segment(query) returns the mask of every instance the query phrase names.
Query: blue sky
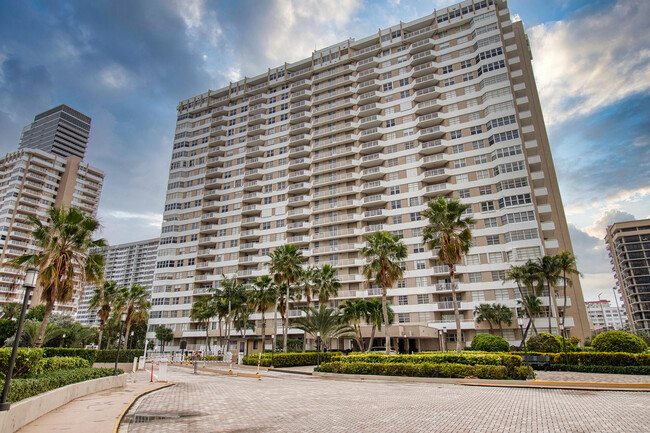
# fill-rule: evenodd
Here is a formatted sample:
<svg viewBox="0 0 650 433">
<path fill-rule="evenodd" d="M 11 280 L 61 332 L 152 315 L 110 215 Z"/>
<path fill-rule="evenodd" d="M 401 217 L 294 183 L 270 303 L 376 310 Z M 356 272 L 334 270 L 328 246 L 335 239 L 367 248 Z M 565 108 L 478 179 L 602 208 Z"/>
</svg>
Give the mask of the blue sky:
<svg viewBox="0 0 650 433">
<path fill-rule="evenodd" d="M 93 117 L 87 160 L 107 173 L 100 209 L 104 235 L 111 244 L 158 236 L 164 199 L 178 101 L 227 84 L 246 75 L 254 76 L 282 63 L 309 57 L 315 48 L 322 48 L 350 37 L 361 38 L 402 21 L 408 21 L 453 3 L 449 1 L 289 0 L 210 2 L 200 0 L 176 1 L 98 1 L 35 2 L 6 0 L 0 3 L 0 153 L 16 150 L 22 128 L 33 120 L 34 115 L 63 102 Z M 646 22 L 650 14 L 650 2 L 642 0 L 610 1 L 510 0 L 509 11 L 524 22 L 533 52 L 535 72 L 575 251 L 578 258 L 586 299 L 595 299 L 600 292 L 610 295 L 614 280 L 603 244 L 604 227 L 612 221 L 650 217 L 650 30 Z"/>
</svg>

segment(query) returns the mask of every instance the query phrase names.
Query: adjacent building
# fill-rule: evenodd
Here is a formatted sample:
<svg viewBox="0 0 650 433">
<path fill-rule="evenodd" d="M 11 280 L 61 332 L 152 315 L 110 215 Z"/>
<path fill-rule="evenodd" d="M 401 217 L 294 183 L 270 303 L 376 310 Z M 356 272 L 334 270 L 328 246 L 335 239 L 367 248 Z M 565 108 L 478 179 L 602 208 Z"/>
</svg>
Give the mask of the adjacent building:
<svg viewBox="0 0 650 433">
<path fill-rule="evenodd" d="M 104 273 L 105 281 L 115 281 L 118 287 L 126 287 L 136 284 L 147 287 L 150 293 L 153 285 L 153 277 L 156 261 L 157 250 L 160 238 L 154 238 L 141 241 L 110 246 L 100 250 L 106 259 Z M 81 298 L 75 320 L 87 326 L 100 326 L 96 310 L 88 310 L 89 303 L 94 293 L 96 286 L 91 285 L 84 287 L 84 292 Z"/>
<path fill-rule="evenodd" d="M 609 330 L 617 330 L 626 329 L 629 325 L 628 318 L 624 307 L 614 307 L 610 305 L 610 301 L 606 300 L 600 300 L 598 301 L 586 301 L 585 304 L 592 332 L 599 332 Z"/>
<path fill-rule="evenodd" d="M 618 288 L 621 292 L 632 332 L 637 333 L 641 331 L 650 332 L 650 219 L 639 220 L 615 223 L 607 227 L 607 232 L 605 240 L 613 270 L 616 276 Z"/>
<path fill-rule="evenodd" d="M 22 132 L 19 149 L 38 149 L 56 155 L 64 157 L 71 156 L 76 156 L 83 159 L 85 154 L 90 132 L 91 118 L 66 105 L 60 105 L 35 116 L 34 122 L 24 128 Z"/>
<path fill-rule="evenodd" d="M 456 336 L 451 288 L 456 283 L 462 319 L 462 338 L 467 342 L 488 327 L 473 320 L 473 308 L 482 303 L 503 303 L 515 311 L 519 295 L 513 282 L 503 280 L 509 266 L 572 248 L 531 65 L 532 55 L 522 23 L 512 21 L 505 1 L 464 1 L 407 23 L 401 22 L 361 39 L 349 39 L 315 52 L 307 59 L 270 68 L 265 72 L 179 102 L 177 120 L 149 323 L 150 339 L 159 325 L 174 329 L 173 350 L 185 339 L 191 348 L 205 344 L 205 330 L 188 318 L 192 302 L 220 285 L 222 275 L 235 276 L 243 282 L 267 274 L 268 253 L 284 243 L 298 244 L 310 265 L 332 264 L 343 286 L 329 304 L 334 307 L 347 299 L 378 297 L 381 289 L 369 285 L 362 276 L 364 235 L 383 229 L 399 235 L 408 248 L 404 277 L 387 293 L 397 318 L 390 330 L 395 347 L 437 351 L 443 341 L 454 348 Z M 457 198 L 472 206 L 468 212 L 476 219 L 474 246 L 457 269 L 457 281 L 451 281 L 448 270 L 423 243 L 422 231 L 427 223 L 419 215 L 428 201 L 441 196 Z M 578 278 L 567 288 L 566 312 L 563 298 L 542 297 L 543 308 L 555 315 L 550 329 L 557 334 L 559 317 L 565 315 L 569 334 L 581 338 L 589 335 L 589 324 Z M 521 338 L 515 321 L 502 332 L 512 344 Z M 304 314 L 296 301 L 289 312 L 291 318 Z M 537 329 L 548 330 L 548 321 L 542 317 L 536 320 Z M 350 341 L 336 341 L 329 347 L 348 348 Z M 218 337 L 217 323 L 210 323 L 210 338 Z M 261 316 L 256 314 L 256 335 L 260 336 Z M 273 332 L 269 313 L 266 333 Z M 259 339 L 251 343 L 250 350 L 258 349 Z M 289 329 L 290 336 L 301 332 Z"/>
</svg>

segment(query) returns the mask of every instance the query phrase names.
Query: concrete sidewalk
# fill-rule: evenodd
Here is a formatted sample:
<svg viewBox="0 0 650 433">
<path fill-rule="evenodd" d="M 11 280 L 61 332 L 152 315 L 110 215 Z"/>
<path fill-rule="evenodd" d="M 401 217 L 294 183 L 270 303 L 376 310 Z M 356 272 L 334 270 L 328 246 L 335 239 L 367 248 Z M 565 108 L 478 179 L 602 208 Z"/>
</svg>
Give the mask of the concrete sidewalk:
<svg viewBox="0 0 650 433">
<path fill-rule="evenodd" d="M 94 433 L 109 433 L 113 432 L 118 419 L 125 410 L 132 402 L 137 395 L 166 385 L 149 381 L 150 377 L 146 372 L 139 372 L 130 376 L 125 387 L 106 390 L 81 397 L 44 415 L 20 429 L 16 433 L 34 433 L 51 432 L 86 433 L 90 431 Z"/>
</svg>

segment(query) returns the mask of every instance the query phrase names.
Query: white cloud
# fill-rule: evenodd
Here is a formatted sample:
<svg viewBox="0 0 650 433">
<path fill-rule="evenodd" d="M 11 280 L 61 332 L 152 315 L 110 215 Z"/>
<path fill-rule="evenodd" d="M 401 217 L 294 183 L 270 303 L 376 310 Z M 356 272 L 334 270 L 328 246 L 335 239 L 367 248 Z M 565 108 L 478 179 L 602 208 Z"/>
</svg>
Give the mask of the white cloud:
<svg viewBox="0 0 650 433">
<path fill-rule="evenodd" d="M 587 227 L 584 231 L 597 238 L 604 238 L 608 226 L 616 222 L 630 221 L 637 219 L 630 213 L 615 209 L 611 209 L 604 212 L 591 226 Z"/>
<path fill-rule="evenodd" d="M 132 219 L 142 220 L 149 225 L 157 227 L 161 227 L 163 215 L 158 213 L 137 213 L 125 211 L 117 210 L 109 210 L 102 212 L 103 216 L 115 219 L 122 220 L 134 220 Z"/>
<path fill-rule="evenodd" d="M 535 54 L 533 62 L 546 122 L 550 124 L 566 121 L 573 116 L 583 116 L 634 94 L 648 92 L 650 88 L 650 28 L 647 24 L 647 19 L 650 14 L 650 2 L 643 0 L 620 1 L 613 7 L 607 7 L 596 14 L 577 18 L 570 21 L 560 21 L 549 24 L 541 24 L 530 29 L 529 33 L 532 50 Z"/>
<path fill-rule="evenodd" d="M 102 81 L 106 86 L 118 89 L 128 86 L 128 79 L 126 71 L 122 67 L 118 65 L 113 65 L 106 68 L 104 68 L 100 74 L 100 77 Z"/>
<path fill-rule="evenodd" d="M 183 20 L 186 27 L 186 32 L 193 40 L 206 41 L 211 45 L 216 46 L 218 40 L 223 33 L 218 21 L 217 16 L 214 10 L 208 10 L 204 0 L 175 0 L 174 3 L 177 11 Z"/>
</svg>

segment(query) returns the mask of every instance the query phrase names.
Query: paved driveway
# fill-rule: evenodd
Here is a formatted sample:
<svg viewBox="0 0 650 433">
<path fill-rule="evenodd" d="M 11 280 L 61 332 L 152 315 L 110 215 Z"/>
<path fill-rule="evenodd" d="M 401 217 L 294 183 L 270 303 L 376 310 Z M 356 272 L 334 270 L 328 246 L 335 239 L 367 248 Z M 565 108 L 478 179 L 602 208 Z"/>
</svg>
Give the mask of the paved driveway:
<svg viewBox="0 0 650 433">
<path fill-rule="evenodd" d="M 607 392 L 475 387 L 425 383 L 399 383 L 379 381 L 337 381 L 278 373 L 269 373 L 260 381 L 252 378 L 223 376 L 204 373 L 193 376 L 189 370 L 171 367 L 170 376 L 178 385 L 144 396 L 128 415 L 136 415 L 140 422 L 127 425 L 129 433 L 202 432 L 650 432 L 650 394 L 639 392 Z"/>
</svg>

